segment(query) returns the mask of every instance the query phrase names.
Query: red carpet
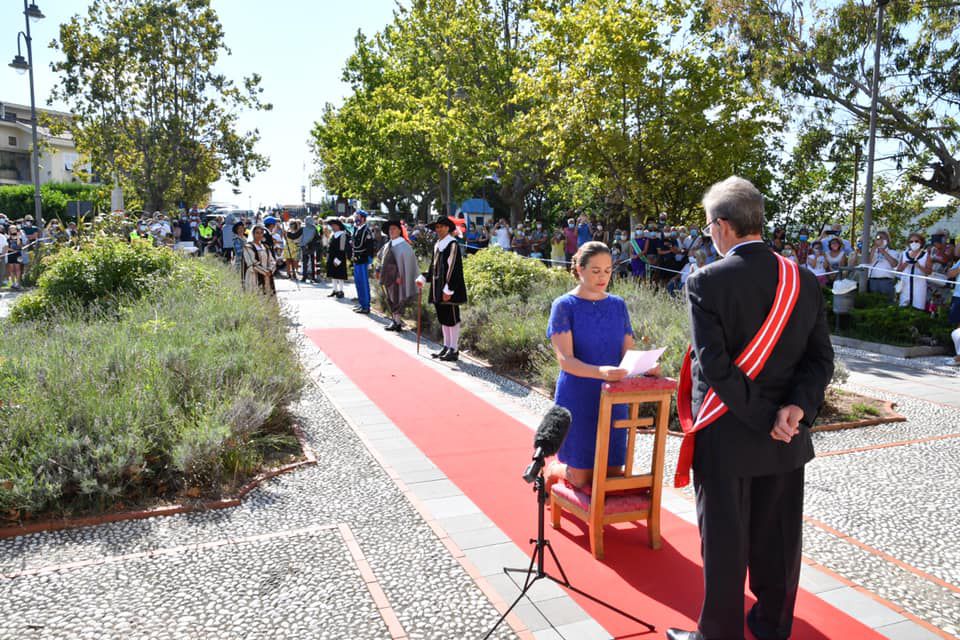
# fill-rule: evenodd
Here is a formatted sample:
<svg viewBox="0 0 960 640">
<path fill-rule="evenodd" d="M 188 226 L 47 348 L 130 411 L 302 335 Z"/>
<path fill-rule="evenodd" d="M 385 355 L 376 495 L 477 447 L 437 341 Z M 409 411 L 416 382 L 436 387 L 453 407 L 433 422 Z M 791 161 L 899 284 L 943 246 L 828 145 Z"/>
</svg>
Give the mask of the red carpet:
<svg viewBox="0 0 960 640">
<path fill-rule="evenodd" d="M 367 329 L 307 330 L 306 335 L 490 518 L 520 547 L 529 550 L 529 538 L 536 535 L 536 502 L 530 486 L 520 476 L 532 453 L 532 433 L 529 428 Z M 572 597 L 614 636 L 662 638 L 667 627 L 694 628 L 703 591 L 697 528 L 664 510 L 662 517 L 663 548 L 655 552 L 648 547 L 645 527 L 629 524 L 608 527 L 605 534 L 606 560 L 598 563 L 590 554 L 586 531 L 565 518 L 562 533 L 548 528 L 548 535 L 572 584 L 656 625 L 657 631 L 653 633 L 577 595 Z M 800 592 L 793 638 L 797 640 L 879 639 L 883 637 L 809 593 Z M 745 611 L 753 599 L 746 595 Z"/>
</svg>

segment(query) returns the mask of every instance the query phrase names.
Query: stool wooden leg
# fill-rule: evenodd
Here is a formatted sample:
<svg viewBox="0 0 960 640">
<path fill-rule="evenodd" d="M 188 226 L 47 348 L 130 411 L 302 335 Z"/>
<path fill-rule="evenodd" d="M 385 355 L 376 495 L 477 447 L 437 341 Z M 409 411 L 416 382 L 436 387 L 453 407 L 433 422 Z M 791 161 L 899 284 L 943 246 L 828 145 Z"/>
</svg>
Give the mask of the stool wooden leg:
<svg viewBox="0 0 960 640">
<path fill-rule="evenodd" d="M 591 550 L 592 554 L 596 559 L 601 560 L 604 558 L 603 533 L 603 526 L 602 519 L 598 522 L 592 519 L 589 525 L 589 530 Z"/>
<path fill-rule="evenodd" d="M 550 499 L 551 523 L 553 529 L 559 529 L 562 512 L 561 508 L 554 497 L 551 492 Z"/>
</svg>

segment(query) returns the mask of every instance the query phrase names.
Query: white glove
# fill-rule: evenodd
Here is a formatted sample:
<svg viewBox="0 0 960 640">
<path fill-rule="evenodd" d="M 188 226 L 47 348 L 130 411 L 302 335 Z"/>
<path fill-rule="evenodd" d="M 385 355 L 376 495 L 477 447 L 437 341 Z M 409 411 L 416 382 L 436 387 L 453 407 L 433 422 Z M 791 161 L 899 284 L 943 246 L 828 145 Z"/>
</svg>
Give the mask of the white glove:
<svg viewBox="0 0 960 640">
<path fill-rule="evenodd" d="M 335 266 L 339 266 L 341 264 L 341 260 L 338 258 L 334 258 L 333 262 Z"/>
</svg>

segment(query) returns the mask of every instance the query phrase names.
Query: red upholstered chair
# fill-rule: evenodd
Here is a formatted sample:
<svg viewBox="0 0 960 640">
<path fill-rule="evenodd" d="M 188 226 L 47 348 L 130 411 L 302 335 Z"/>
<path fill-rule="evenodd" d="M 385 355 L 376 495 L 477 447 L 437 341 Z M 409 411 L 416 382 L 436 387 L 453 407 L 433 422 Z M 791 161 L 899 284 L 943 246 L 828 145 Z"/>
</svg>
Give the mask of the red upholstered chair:
<svg viewBox="0 0 960 640">
<path fill-rule="evenodd" d="M 650 546 L 654 549 L 660 549 L 660 506 L 664 467 L 664 458 L 671 399 L 676 387 L 676 381 L 668 378 L 634 377 L 615 383 L 606 383 L 602 387 L 598 425 L 609 425 L 613 405 L 628 404 L 628 418 L 614 422 L 613 428 L 628 429 L 626 465 L 623 476 L 606 477 L 610 429 L 598 428 L 592 487 L 589 492 L 578 490 L 562 481 L 552 486 L 550 497 L 552 527 L 559 528 L 563 510 L 573 514 L 588 524 L 592 554 L 598 559 L 604 558 L 603 539 L 603 527 L 607 524 L 642 520 L 646 522 Z M 637 432 L 653 427 L 654 441 L 650 468 L 639 471 L 634 468 L 634 456 Z M 656 417 L 640 417 L 640 409 L 645 404 L 656 404 Z"/>
</svg>

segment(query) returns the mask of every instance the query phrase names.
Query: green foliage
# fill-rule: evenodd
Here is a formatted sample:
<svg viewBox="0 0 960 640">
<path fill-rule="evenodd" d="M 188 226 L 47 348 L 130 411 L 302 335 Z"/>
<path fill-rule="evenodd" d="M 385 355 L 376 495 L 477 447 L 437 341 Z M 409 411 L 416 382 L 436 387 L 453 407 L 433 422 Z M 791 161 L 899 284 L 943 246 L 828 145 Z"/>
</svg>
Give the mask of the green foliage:
<svg viewBox="0 0 960 640">
<path fill-rule="evenodd" d="M 243 293 L 235 272 L 213 260 L 191 260 L 185 270 L 175 268 L 158 278 L 150 296 L 126 299 L 110 314 L 71 308 L 49 320 L 50 304 L 43 306 L 44 321 L 11 323 L 0 335 L 0 384 L 5 391 L 0 413 L 0 513 L 52 514 L 107 510 L 119 502 L 130 503 L 149 497 L 167 497 L 188 486 L 215 493 L 235 476 L 252 471 L 266 453 L 291 442 L 280 430 L 286 422 L 285 407 L 297 396 L 304 380 L 293 343 L 283 331 L 284 323 L 277 306 L 261 296 Z"/>
<path fill-rule="evenodd" d="M 946 347 L 951 346 L 950 333 L 953 327 L 946 321 L 946 310 L 942 309 L 933 317 L 928 313 L 908 307 L 888 307 L 854 308 L 850 314 L 850 327 L 839 332 L 840 335 L 862 340 L 900 346 L 914 346 L 922 344 L 938 345 Z"/>
<path fill-rule="evenodd" d="M 495 245 L 474 254 L 464 261 L 464 276 L 471 302 L 487 300 L 492 298 L 515 295 L 524 298 L 536 288 L 558 284 L 572 288 L 574 283 L 569 273 L 564 270 L 545 267 L 540 261 L 523 257 L 515 253 L 506 252 Z"/>
<path fill-rule="evenodd" d="M 812 99 L 816 108 L 813 116 L 839 138 L 852 128 L 865 129 L 869 120 L 873 69 L 872 58 L 876 32 L 877 4 L 848 0 L 826 4 L 808 0 L 786 3 L 770 0 L 757 0 L 746 3 L 733 0 L 711 0 L 706 6 L 730 51 L 730 63 L 748 69 L 758 82 L 765 81 L 785 92 L 785 99 L 807 106 Z M 956 80 L 942 69 L 955 69 L 960 43 L 960 13 L 953 3 L 898 2 L 886 4 L 883 29 L 879 36 L 881 56 L 879 108 L 877 114 L 877 132 L 882 149 L 885 140 L 897 145 L 906 159 L 904 172 L 911 182 L 925 186 L 923 197 L 927 201 L 933 191 L 960 198 L 960 163 L 957 152 L 960 130 L 956 116 Z"/>
<path fill-rule="evenodd" d="M 109 193 L 106 187 L 73 183 L 46 183 L 41 186 L 42 210 L 45 222 L 54 218 L 65 219 L 67 202 L 73 200 L 92 201 L 97 208 L 109 208 Z M 32 185 L 2 185 L 0 189 L 0 211 L 15 220 L 27 215 L 34 215 L 34 189 Z"/>
<path fill-rule="evenodd" d="M 96 305 L 102 309 L 114 306 L 121 301 L 133 300 L 154 289 L 158 282 L 165 281 L 174 271 L 177 261 L 171 251 L 142 242 L 128 243 L 116 238 L 102 237 L 80 251 L 70 247 L 61 248 L 56 254 L 45 258 L 45 269 L 38 282 L 38 290 L 35 294 L 18 299 L 11 309 L 11 321 L 18 322 L 53 315 L 64 310 L 60 301 L 68 301 L 73 309 L 84 309 Z"/>
<path fill-rule="evenodd" d="M 205 201 L 210 185 L 224 176 L 235 185 L 267 167 L 267 160 L 254 150 L 259 139 L 258 131 L 238 132 L 239 112 L 272 108 L 261 101 L 260 77 L 255 73 L 237 84 L 216 71 L 219 55 L 228 54 L 222 26 L 208 0 L 93 0 L 85 17 L 77 15 L 61 25 L 59 37 L 52 46 L 64 55 L 51 66 L 62 75 L 53 96 L 67 103 L 75 117 L 65 125 L 72 133 L 80 151 L 97 175 L 118 179 L 126 192 L 128 209 L 142 207 L 150 210 Z"/>
<path fill-rule="evenodd" d="M 941 308 L 933 315 L 908 307 L 893 306 L 884 295 L 876 293 L 857 293 L 854 302 L 854 307 L 847 320 L 842 323 L 838 335 L 866 341 L 899 346 L 935 345 L 951 347 L 950 333 L 953 328 L 947 320 L 947 307 Z M 832 328 L 836 321 L 832 308 L 832 291 L 823 289 L 828 323 Z"/>
</svg>

